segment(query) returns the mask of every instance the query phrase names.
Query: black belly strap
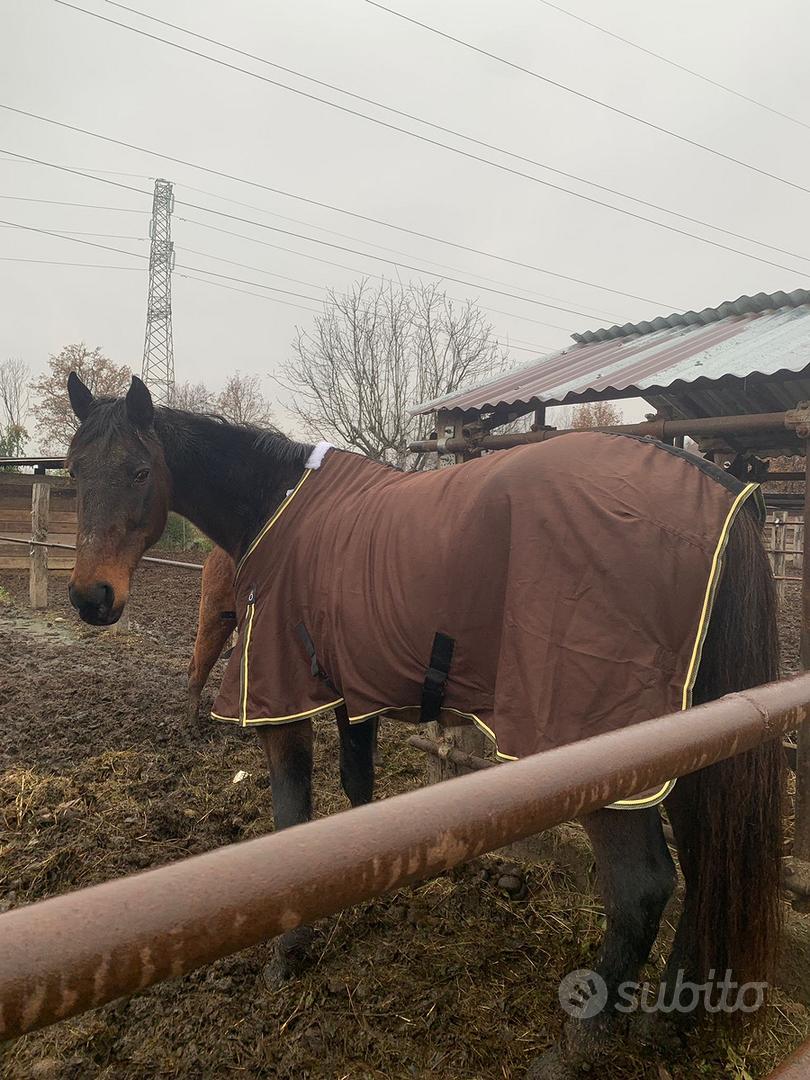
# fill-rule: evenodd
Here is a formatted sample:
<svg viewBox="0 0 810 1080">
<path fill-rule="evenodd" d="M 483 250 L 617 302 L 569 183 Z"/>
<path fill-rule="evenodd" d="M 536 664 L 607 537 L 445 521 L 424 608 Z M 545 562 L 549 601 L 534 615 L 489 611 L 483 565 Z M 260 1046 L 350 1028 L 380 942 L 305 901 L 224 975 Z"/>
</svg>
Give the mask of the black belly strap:
<svg viewBox="0 0 810 1080">
<path fill-rule="evenodd" d="M 437 721 L 439 717 L 446 688 L 454 650 L 454 639 L 443 633 L 437 632 L 434 638 L 429 666 L 427 667 L 422 692 L 420 723 Z"/>
</svg>

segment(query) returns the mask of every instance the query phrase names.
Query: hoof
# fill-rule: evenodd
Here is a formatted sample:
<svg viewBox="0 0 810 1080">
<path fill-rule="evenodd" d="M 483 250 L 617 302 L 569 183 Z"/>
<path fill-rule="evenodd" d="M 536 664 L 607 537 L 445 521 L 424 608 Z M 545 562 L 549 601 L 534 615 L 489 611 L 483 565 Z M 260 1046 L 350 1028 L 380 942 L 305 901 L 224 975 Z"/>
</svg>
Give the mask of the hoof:
<svg viewBox="0 0 810 1080">
<path fill-rule="evenodd" d="M 691 1024 L 680 1018 L 658 1013 L 641 1013 L 635 1015 L 631 1022 L 631 1037 L 644 1046 L 665 1052 L 676 1053 L 683 1051 Z"/>
<path fill-rule="evenodd" d="M 294 976 L 287 961 L 275 950 L 273 955 L 262 971 L 262 979 L 267 989 L 272 992 L 282 989 Z"/>
<path fill-rule="evenodd" d="M 274 942 L 271 958 L 262 971 L 263 980 L 267 988 L 272 991 L 277 990 L 302 973 L 308 966 L 312 958 L 312 946 L 316 933 L 311 927 L 300 927 L 285 934 Z"/>
<path fill-rule="evenodd" d="M 555 1046 L 531 1062 L 525 1076 L 525 1080 L 577 1080 L 578 1073 L 565 1058 L 562 1050 L 559 1046 Z"/>
</svg>

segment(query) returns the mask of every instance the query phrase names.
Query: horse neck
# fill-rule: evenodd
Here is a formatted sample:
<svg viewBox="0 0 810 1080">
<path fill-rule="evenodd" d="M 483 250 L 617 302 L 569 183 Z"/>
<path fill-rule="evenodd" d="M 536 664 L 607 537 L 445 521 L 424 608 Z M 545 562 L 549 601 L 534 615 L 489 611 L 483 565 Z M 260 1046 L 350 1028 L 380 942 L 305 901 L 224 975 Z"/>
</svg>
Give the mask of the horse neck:
<svg viewBox="0 0 810 1080">
<path fill-rule="evenodd" d="M 201 416 L 161 409 L 156 419 L 156 427 L 171 478 L 170 508 L 188 519 L 236 560 L 301 475 L 312 446 L 266 436 L 253 429 L 232 425 Z"/>
</svg>

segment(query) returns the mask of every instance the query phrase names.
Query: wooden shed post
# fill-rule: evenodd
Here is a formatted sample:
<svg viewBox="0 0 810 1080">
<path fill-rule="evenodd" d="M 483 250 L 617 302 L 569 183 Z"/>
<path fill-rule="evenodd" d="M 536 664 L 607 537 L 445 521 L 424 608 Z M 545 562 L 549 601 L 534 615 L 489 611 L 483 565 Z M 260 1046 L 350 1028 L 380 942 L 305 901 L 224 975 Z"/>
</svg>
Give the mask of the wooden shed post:
<svg viewBox="0 0 810 1080">
<path fill-rule="evenodd" d="M 799 727 L 797 738 L 795 828 L 793 854 L 798 859 L 810 862 L 810 732 L 806 724 Z M 802 611 L 800 657 L 803 670 L 810 670 L 810 559 L 807 555 L 807 542 L 802 561 Z M 810 439 L 805 444 L 804 539 L 810 534 Z"/>
<path fill-rule="evenodd" d="M 32 546 L 30 558 L 29 594 L 31 607 L 35 609 L 46 609 L 48 604 L 48 547 Z M 46 479 L 35 481 L 32 487 L 32 540 L 43 542 L 47 540 L 49 518 L 50 486 Z"/>
<path fill-rule="evenodd" d="M 425 725 L 428 738 L 444 742 L 444 744 L 476 756 L 483 757 L 489 744 L 485 737 L 472 723 L 451 724 L 441 721 Z M 430 784 L 466 773 L 467 769 L 459 766 L 445 758 L 427 755 L 427 777 Z M 437 438 L 462 438 L 464 422 L 460 414 L 439 410 L 436 416 Z M 454 455 L 455 464 L 463 462 L 469 455 L 462 453 Z M 440 454 L 440 467 L 442 463 Z"/>
</svg>

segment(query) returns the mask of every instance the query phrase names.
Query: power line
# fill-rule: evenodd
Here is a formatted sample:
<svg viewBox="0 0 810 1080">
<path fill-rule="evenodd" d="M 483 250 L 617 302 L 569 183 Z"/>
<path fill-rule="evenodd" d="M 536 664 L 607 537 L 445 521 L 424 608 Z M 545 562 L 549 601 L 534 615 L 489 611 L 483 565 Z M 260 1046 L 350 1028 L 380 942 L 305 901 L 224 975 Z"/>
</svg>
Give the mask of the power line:
<svg viewBox="0 0 810 1080">
<path fill-rule="evenodd" d="M 282 215 L 258 206 L 229 198 L 210 191 L 183 184 L 184 189 L 203 194 L 212 198 L 243 207 L 331 235 L 361 243 L 366 247 L 407 258 L 418 258 L 420 262 L 458 273 L 470 273 L 473 277 L 510 289 L 515 288 L 530 293 L 528 288 L 488 277 L 477 272 L 469 271 L 384 245 L 373 243 L 364 238 L 330 229 L 313 222 Z M 277 250 L 294 254 L 301 257 L 360 274 L 367 272 L 284 246 L 263 241 L 257 238 L 217 227 L 210 224 L 178 216 L 179 220 Z M 619 317 L 588 305 L 588 310 L 601 317 L 615 319 Z M 533 292 L 532 295 L 546 299 L 564 302 L 563 298 L 547 294 Z M 379 261 L 389 261 L 371 253 L 363 252 L 364 256 Z"/>
<path fill-rule="evenodd" d="M 145 242 L 148 238 L 139 235 L 119 234 L 113 234 L 101 232 L 90 232 L 67 229 L 54 229 L 50 231 L 54 234 L 61 234 L 75 236 L 90 236 L 94 237 L 122 239 L 141 242 Z M 3 225 L 0 227 L 5 228 L 13 227 L 15 226 Z"/>
<path fill-rule="evenodd" d="M 141 260 L 147 260 L 146 256 L 139 253 L 80 239 L 75 236 L 63 234 L 49 230 L 19 223 L 0 220 L 0 225 L 49 236 L 120 254 L 126 255 Z"/>
<path fill-rule="evenodd" d="M 108 4 L 197 39 L 325 88 L 452 136 L 541 169 L 682 220 L 792 257 L 804 258 L 799 254 L 779 247 L 627 193 L 485 141 L 368 97 L 345 89 L 335 84 L 322 80 L 176 24 L 112 0 L 104 0 Z M 193 54 L 219 64 L 218 59 L 192 50 Z M 156 40 L 183 49 L 179 44 L 157 36 Z M 259 78 L 257 74 L 235 66 L 234 70 Z M 140 34 L 137 29 L 118 22 L 114 24 Z M 317 98 L 319 102 L 335 107 L 336 103 Z M 579 198 L 578 193 L 562 188 L 569 194 Z M 619 208 L 600 203 L 618 212 L 623 212 Z M 456 152 L 456 148 L 440 144 L 446 149 Z M 296 89 L 275 83 L 295 93 Z M 374 118 L 354 113 L 375 122 Z M 412 131 L 403 133 L 418 137 Z M 497 167 L 496 163 L 486 162 Z"/>
<path fill-rule="evenodd" d="M 141 179 L 152 180 L 155 178 L 146 174 L 130 172 L 125 172 L 117 170 L 101 170 L 90 167 L 85 167 L 86 171 L 100 174 L 124 176 Z M 13 157 L 0 157 L 0 161 L 17 164 L 21 162 Z"/>
<path fill-rule="evenodd" d="M 123 271 L 140 271 L 140 267 L 105 264 L 95 264 L 67 261 L 0 256 L 0 262 L 8 262 L 57 266 L 61 267 Z M 273 297 L 226 285 L 219 282 L 193 276 L 189 274 L 177 273 L 176 277 L 201 283 L 225 289 L 271 302 L 282 304 L 320 315 L 319 309 L 309 308 Z"/>
<path fill-rule="evenodd" d="M 218 170 L 154 151 L 79 127 L 0 103 L 2 109 L 68 130 L 80 133 L 112 144 L 121 146 L 209 174 L 355 218 L 470 253 L 499 260 L 511 265 L 643 302 L 662 309 L 668 307 L 675 309 L 678 305 L 669 304 L 568 275 L 440 237 L 339 207 Z M 136 192 L 144 196 L 148 192 L 73 168 L 17 154 L 19 158 Z M 733 248 L 726 249 L 782 269 L 790 269 Z M 684 232 L 684 234 L 705 243 L 722 248 L 727 246 Z M 662 223 L 651 222 L 674 232 L 682 231 Z"/>
<path fill-rule="evenodd" d="M 695 148 L 699 149 L 763 176 L 810 195 L 810 189 L 802 185 L 727 154 L 599 99 L 554 80 L 522 65 L 473 44 L 385 5 L 376 0 L 364 0 L 370 5 L 449 41 L 541 81 L 623 117 L 634 121 L 660 133 L 665 134 Z M 54 2 L 70 6 L 65 0 L 54 0 Z"/>
<path fill-rule="evenodd" d="M 384 128 L 403 134 L 420 141 L 485 165 L 496 170 L 510 174 L 592 204 L 686 237 L 747 257 L 755 259 L 769 265 L 796 273 L 801 273 L 791 269 L 717 242 L 635 212 L 573 190 L 523 171 L 481 156 L 418 133 L 381 119 L 299 89 L 220 59 L 170 40 L 80 7 L 65 0 L 53 0 L 54 3 L 166 45 L 231 70 L 244 74 L 273 86 L 328 106 L 342 112 L 368 121 Z M 379 4 L 374 3 L 374 0 L 366 0 L 381 9 L 449 39 L 525 72 L 538 78 L 599 104 L 604 103 L 556 83 L 539 74 L 489 53 L 452 36 Z M 810 189 L 789 181 L 732 157 L 676 134 L 649 122 L 641 119 L 612 106 L 604 105 L 609 109 L 645 124 L 650 127 L 664 132 L 693 145 L 701 148 L 756 172 L 782 182 L 810 194 Z M 549 168 L 539 163 L 534 163 L 543 168 Z M 589 184 L 593 182 L 582 180 L 581 182 Z M 499 152 L 510 154 L 509 150 Z M 634 196 L 621 196 L 629 199 Z M 380 104 L 380 108 L 388 108 Z"/>
<path fill-rule="evenodd" d="M 0 221 L 0 226 L 9 227 L 37 233 L 129 256 L 148 262 L 147 256 L 125 250 L 80 239 L 73 235 L 14 222 Z M 249 281 L 197 267 L 178 264 L 178 268 L 222 278 L 226 280 L 296 296 L 314 302 L 320 302 L 324 304 L 333 304 L 330 300 L 318 298 L 268 285 L 261 282 Z M 569 328 L 532 319 L 495 309 L 494 313 L 509 317 L 522 319 L 541 325 L 569 332 Z M 298 282 L 298 280 L 256 267 L 246 267 L 245 264 L 237 263 L 236 265 L 270 274 L 292 282 Z M 226 262 L 233 262 L 205 252 L 194 252 L 204 257 Z M 323 288 L 312 283 L 306 283 L 309 287 Z M 202 210 L 207 208 L 197 207 Z"/>
<path fill-rule="evenodd" d="M 736 89 L 716 80 L 635 42 L 605 27 L 595 23 L 548 0 L 538 0 L 538 2 L 629 46 L 643 53 L 694 77 L 716 88 L 720 89 L 783 119 L 810 130 L 810 124 L 777 109 Z"/>
<path fill-rule="evenodd" d="M 366 246 L 411 258 L 408 253 L 389 248 L 309 222 L 277 214 L 272 211 L 203 189 L 184 184 L 185 189 L 241 206 L 285 220 L 347 239 L 358 240 Z M 227 235 L 341 269 L 349 270 L 353 273 L 376 276 L 365 271 L 354 268 L 304 252 L 218 227 L 211 224 L 175 215 L 178 220 Z M 32 198 L 0 194 L 0 199 L 94 209 L 140 213 L 147 212 L 132 208 L 116 207 L 104 205 Z M 416 256 L 429 265 L 441 267 L 463 273 L 459 268 Z M 474 273 L 476 278 L 512 288 L 522 288 Z M 589 308 L 595 314 L 608 319 L 618 320 L 617 315 L 593 308 Z M 560 300 L 561 298 L 544 294 L 534 294 L 552 300 Z M 377 260 L 378 256 L 368 253 L 366 257 Z"/>
<path fill-rule="evenodd" d="M 148 257 L 139 253 L 129 251 L 79 239 L 77 237 L 19 223 L 0 220 L 0 224 L 26 231 L 33 232 L 84 245 L 129 256 L 148 263 Z M 178 268 L 197 272 L 215 277 L 223 277 L 227 280 L 231 280 L 261 288 L 297 296 L 312 301 L 319 302 L 317 297 L 312 297 L 282 289 L 262 283 L 233 278 L 197 267 L 178 265 Z"/>
<path fill-rule="evenodd" d="M 86 203 L 18 196 L 6 194 L 0 194 L 0 199 L 12 201 L 20 201 L 41 204 L 55 205 L 89 209 L 122 212 L 143 214 L 149 211 L 139 209 Z"/>
<path fill-rule="evenodd" d="M 372 277 L 382 281 L 389 280 L 384 275 L 373 273 L 367 270 L 354 267 L 282 245 L 273 243 L 204 222 L 177 215 L 179 221 L 275 250 L 290 254 L 366 277 Z M 525 316 L 501 311 L 480 305 L 484 310 L 514 318 L 524 319 Z M 366 257 L 381 262 L 390 262 L 386 259 L 369 253 L 362 253 Z M 617 321 L 618 317 L 609 313 L 597 312 L 598 316 Z M 568 330 L 555 324 L 528 319 L 541 325 Z"/>
<path fill-rule="evenodd" d="M 598 321 L 596 317 L 580 310 L 553 304 L 546 301 L 529 299 L 507 291 L 474 284 L 463 279 L 437 273 L 406 263 L 390 259 L 382 260 L 406 270 L 453 282 L 468 287 L 493 293 L 554 310 L 569 314 L 573 314 L 592 321 Z M 356 249 L 301 234 L 262 222 L 216 210 L 195 203 L 185 202 L 181 204 L 200 211 L 311 242 L 363 257 L 368 257 L 365 253 Z M 78 172 L 61 166 L 51 166 L 74 173 Z M 115 184 L 118 182 L 105 180 L 104 183 Z M 44 232 L 48 230 L 32 230 Z"/>
<path fill-rule="evenodd" d="M 37 264 L 59 266 L 77 268 L 81 267 L 86 268 L 110 270 L 139 271 L 140 267 L 128 266 L 122 266 L 106 264 L 93 264 L 68 261 L 2 256 L 0 256 L 0 261 L 7 262 Z"/>
<path fill-rule="evenodd" d="M 139 271 L 140 267 L 103 264 L 95 264 L 67 261 L 0 256 L 0 262 L 47 265 L 72 268 L 95 269 L 121 271 Z M 321 314 L 320 309 L 308 307 L 221 283 L 185 273 L 175 273 L 176 278 L 198 282 L 267 301 L 282 304 L 315 314 Z M 514 339 L 510 339 L 506 347 L 536 354 L 551 350 L 551 346 L 541 345 L 534 345 L 527 347 L 514 344 Z"/>
<path fill-rule="evenodd" d="M 108 180 L 101 177 L 82 172 L 77 169 L 47 161 L 18 154 L 13 151 L 8 150 L 5 152 L 13 154 L 21 159 L 30 163 L 34 163 L 60 171 L 66 172 L 72 175 L 77 175 L 94 181 L 140 194 L 145 195 L 149 195 L 150 193 L 123 183 L 116 181 Z M 539 320 L 533 319 L 525 315 L 501 311 L 502 310 L 490 308 L 484 309 L 491 313 L 498 314 L 539 325 L 561 329 L 568 332 L 570 328 L 562 327 Z M 233 216 L 207 207 L 198 207 L 197 204 L 185 204 L 193 206 L 207 213 L 229 218 Z M 274 227 L 261 222 L 254 222 L 257 227 L 273 230 Z M 326 244 L 328 243 L 312 237 L 305 237 L 303 238 L 315 243 Z M 315 258 L 312 256 L 306 256 L 305 253 L 295 252 L 306 257 Z M 360 253 L 366 257 L 375 257 Z M 240 219 L 237 220 L 245 220 L 251 223 L 249 219 Z M 212 226 L 206 226 L 209 228 L 215 228 Z M 138 253 L 128 253 L 135 255 Z M 293 250 L 291 249 L 281 249 L 284 250 Z"/>
</svg>

